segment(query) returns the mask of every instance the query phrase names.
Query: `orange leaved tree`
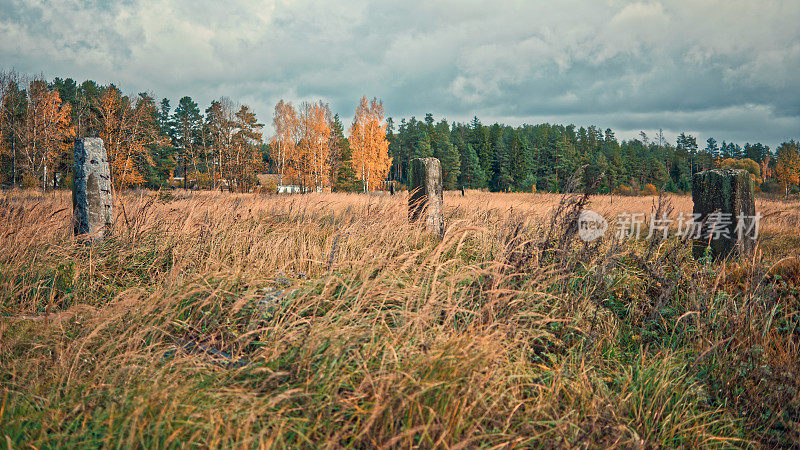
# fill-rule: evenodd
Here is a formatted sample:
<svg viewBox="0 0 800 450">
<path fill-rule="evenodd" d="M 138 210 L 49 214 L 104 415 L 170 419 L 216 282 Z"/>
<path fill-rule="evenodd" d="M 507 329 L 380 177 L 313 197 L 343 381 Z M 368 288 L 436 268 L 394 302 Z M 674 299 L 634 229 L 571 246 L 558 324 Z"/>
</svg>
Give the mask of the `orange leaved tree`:
<svg viewBox="0 0 800 450">
<path fill-rule="evenodd" d="M 350 138 L 349 143 L 352 150 L 352 158 L 353 166 L 358 176 L 363 182 L 365 191 L 370 191 L 370 183 L 376 183 L 382 180 L 388 175 L 392 159 L 388 154 L 389 143 L 386 139 L 386 124 L 383 120 L 384 113 L 383 104 L 375 97 L 370 103 L 364 95 L 357 109 L 350 131 Z"/>
<path fill-rule="evenodd" d="M 315 103 L 304 102 L 301 106 L 300 122 L 300 144 L 298 148 L 298 160 L 302 184 L 316 188 L 320 188 L 328 184 L 330 171 L 330 146 L 331 124 L 331 113 L 328 105 L 320 101 Z"/>
<path fill-rule="evenodd" d="M 48 168 L 53 168 L 69 151 L 74 134 L 70 116 L 71 110 L 70 106 L 67 102 L 62 103 L 58 91 L 50 89 L 45 81 L 36 79 L 29 83 L 27 95 L 27 106 L 24 121 L 17 123 L 21 128 L 15 131 L 21 138 L 21 148 L 26 168 L 40 181 L 43 188 L 48 186 Z"/>
<path fill-rule="evenodd" d="M 159 132 L 156 120 L 156 107 L 152 97 L 146 94 L 140 94 L 133 103 L 129 97 L 123 95 L 113 84 L 103 88 L 101 94 L 94 104 L 95 115 L 94 120 L 98 136 L 103 140 L 112 174 L 112 182 L 116 189 L 145 183 L 145 181 L 138 168 L 142 164 L 154 165 L 147 145 L 166 145 L 165 138 Z"/>
<path fill-rule="evenodd" d="M 284 178 L 293 171 L 297 157 L 296 146 L 299 124 L 296 112 L 292 104 L 281 99 L 276 105 L 274 112 L 273 123 L 275 130 L 275 134 L 272 138 L 272 159 L 276 166 L 279 177 L 279 184 L 283 185 L 285 181 Z"/>
<path fill-rule="evenodd" d="M 777 159 L 775 171 L 776 178 L 783 184 L 787 198 L 789 191 L 789 186 L 796 185 L 800 182 L 800 153 L 798 153 L 798 143 L 794 141 L 782 143 L 777 151 Z"/>
</svg>

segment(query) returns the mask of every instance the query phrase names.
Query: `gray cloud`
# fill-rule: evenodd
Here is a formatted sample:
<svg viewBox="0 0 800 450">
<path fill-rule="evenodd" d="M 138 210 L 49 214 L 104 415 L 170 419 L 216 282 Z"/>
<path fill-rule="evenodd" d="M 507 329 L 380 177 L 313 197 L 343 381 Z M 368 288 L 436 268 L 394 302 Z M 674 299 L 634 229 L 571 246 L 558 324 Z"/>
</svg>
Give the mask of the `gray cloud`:
<svg viewBox="0 0 800 450">
<path fill-rule="evenodd" d="M 253 106 L 263 122 L 269 123 L 273 105 L 282 97 L 294 101 L 323 98 L 348 121 L 361 94 L 383 98 L 389 115 L 399 117 L 432 113 L 462 122 L 477 114 L 485 122 L 500 120 L 511 124 L 549 122 L 613 127 L 622 138 L 663 128 L 671 136 L 683 131 L 730 140 L 775 143 L 800 135 L 800 3 L 793 1 L 704 0 L 688 1 L 565 0 L 561 2 L 445 0 L 422 2 L 271 0 L 245 0 L 240 2 L 144 0 L 108 3 L 97 1 L 0 0 L 0 66 L 26 72 L 116 83 L 129 92 L 151 90 L 156 96 L 173 98 L 189 94 L 202 104 L 223 95 Z"/>
</svg>

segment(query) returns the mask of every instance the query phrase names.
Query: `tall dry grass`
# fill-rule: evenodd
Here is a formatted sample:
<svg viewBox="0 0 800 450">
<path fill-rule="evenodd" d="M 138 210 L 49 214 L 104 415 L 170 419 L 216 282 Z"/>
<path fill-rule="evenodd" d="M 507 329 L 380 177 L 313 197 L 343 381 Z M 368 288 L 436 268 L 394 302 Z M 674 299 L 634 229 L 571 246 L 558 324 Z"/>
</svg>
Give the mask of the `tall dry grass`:
<svg viewBox="0 0 800 450">
<path fill-rule="evenodd" d="M 442 239 L 408 222 L 404 197 L 336 194 L 268 197 L 211 193 L 126 193 L 116 199 L 114 239 L 94 248 L 76 244 L 71 235 L 69 194 L 11 190 L 0 197 L 0 397 L 0 436 L 9 446 L 256 447 L 316 447 L 639 446 L 666 447 L 784 445 L 798 444 L 797 290 L 800 266 L 793 263 L 798 215 L 792 203 L 766 202 L 759 206 L 765 217 L 762 250 L 753 261 L 695 262 L 679 240 L 584 244 L 565 231 L 549 241 L 547 230 L 561 197 L 547 194 L 446 194 L 447 231 Z M 651 212 L 654 198 L 594 197 L 587 206 L 611 218 L 619 212 Z M 675 211 L 691 211 L 690 198 L 671 198 Z M 570 213 L 553 228 L 567 231 Z"/>
</svg>

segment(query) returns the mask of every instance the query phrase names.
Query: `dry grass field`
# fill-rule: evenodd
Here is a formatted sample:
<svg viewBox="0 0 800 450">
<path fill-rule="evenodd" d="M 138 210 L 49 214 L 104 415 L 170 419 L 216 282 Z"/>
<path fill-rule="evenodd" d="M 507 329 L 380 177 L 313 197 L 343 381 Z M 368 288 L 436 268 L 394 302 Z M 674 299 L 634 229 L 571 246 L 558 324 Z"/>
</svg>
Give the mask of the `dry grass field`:
<svg viewBox="0 0 800 450">
<path fill-rule="evenodd" d="M 757 201 L 763 220 L 756 257 L 746 261 L 694 261 L 689 244 L 679 239 L 581 242 L 571 226 L 570 206 L 553 194 L 446 193 L 446 234 L 441 238 L 407 222 L 406 197 L 333 194 L 282 196 L 182 192 L 121 194 L 116 200 L 114 238 L 94 248 L 75 243 L 71 227 L 71 199 L 68 192 L 16 191 L 0 194 L 0 446 L 45 448 L 64 447 L 278 447 L 472 448 L 477 447 L 767 447 L 800 445 L 800 262 L 800 202 Z M 659 205 L 656 197 L 592 197 L 587 206 L 610 219 L 622 212 L 649 213 Z M 675 214 L 692 210 L 690 197 L 669 197 Z"/>
</svg>

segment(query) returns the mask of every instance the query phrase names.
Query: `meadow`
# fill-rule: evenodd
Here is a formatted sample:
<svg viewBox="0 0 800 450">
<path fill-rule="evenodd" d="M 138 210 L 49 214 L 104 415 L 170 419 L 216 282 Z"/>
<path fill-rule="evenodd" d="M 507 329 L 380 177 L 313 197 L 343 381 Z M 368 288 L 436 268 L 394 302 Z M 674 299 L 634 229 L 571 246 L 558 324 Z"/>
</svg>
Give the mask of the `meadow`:
<svg viewBox="0 0 800 450">
<path fill-rule="evenodd" d="M 621 212 L 692 212 L 691 197 L 589 197 L 540 194 L 445 193 L 446 232 L 441 238 L 408 221 L 406 195 L 315 194 L 274 196 L 209 192 L 127 192 L 115 196 L 114 238 L 94 247 L 82 245 L 72 237 L 70 193 L 11 190 L 0 194 L 0 446 L 46 448 L 88 446 L 160 448 L 187 447 L 231 448 L 364 447 L 394 448 L 557 447 L 764 447 L 800 445 L 800 261 L 800 201 L 756 200 L 763 217 L 757 252 L 746 260 L 693 260 L 690 243 L 677 237 L 618 241 L 610 235 L 587 244 L 576 237 L 575 214 L 584 205 L 611 220 Z"/>
</svg>

